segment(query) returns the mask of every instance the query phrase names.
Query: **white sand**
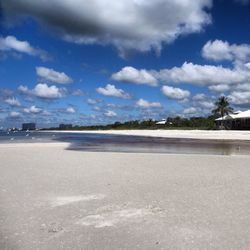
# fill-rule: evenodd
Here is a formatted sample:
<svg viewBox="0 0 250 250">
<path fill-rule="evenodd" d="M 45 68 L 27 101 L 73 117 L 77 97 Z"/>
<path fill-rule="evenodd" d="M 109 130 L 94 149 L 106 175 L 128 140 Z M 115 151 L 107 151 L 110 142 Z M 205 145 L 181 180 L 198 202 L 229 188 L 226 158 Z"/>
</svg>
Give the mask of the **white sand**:
<svg viewBox="0 0 250 250">
<path fill-rule="evenodd" d="M 109 130 L 101 131 L 103 130 L 95 131 L 48 131 L 51 132 L 62 132 L 83 133 L 87 133 L 108 134 L 121 135 L 142 136 L 156 137 L 177 138 L 201 139 L 206 139 L 233 140 L 250 140 L 250 131 L 243 131 L 221 130 L 162 130 L 158 129 L 160 130 Z"/>
<path fill-rule="evenodd" d="M 63 143 L 45 144 L 0 144 L 0 151 L 0 246 L 0 250 L 53 249 L 99 249 L 103 250 L 126 249 L 249 249 L 250 237 L 250 215 L 249 211 L 250 203 L 250 177 L 249 156 L 170 155 L 158 154 L 104 153 L 100 152 L 96 153 L 65 150 L 68 145 Z"/>
</svg>

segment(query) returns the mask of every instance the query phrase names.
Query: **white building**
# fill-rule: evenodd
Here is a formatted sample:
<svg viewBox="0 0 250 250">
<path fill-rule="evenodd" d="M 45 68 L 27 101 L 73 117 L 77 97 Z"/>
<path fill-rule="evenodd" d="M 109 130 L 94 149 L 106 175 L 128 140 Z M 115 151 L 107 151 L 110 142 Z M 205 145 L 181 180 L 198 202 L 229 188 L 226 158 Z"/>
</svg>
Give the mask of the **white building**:
<svg viewBox="0 0 250 250">
<path fill-rule="evenodd" d="M 218 127 L 222 125 L 229 129 L 250 130 L 250 110 L 246 110 L 248 111 L 240 112 L 242 111 L 235 112 L 233 113 L 217 119 L 215 120 Z"/>
<path fill-rule="evenodd" d="M 166 119 L 162 119 L 161 121 L 156 122 L 156 125 L 164 125 L 168 122 L 167 121 Z"/>
</svg>

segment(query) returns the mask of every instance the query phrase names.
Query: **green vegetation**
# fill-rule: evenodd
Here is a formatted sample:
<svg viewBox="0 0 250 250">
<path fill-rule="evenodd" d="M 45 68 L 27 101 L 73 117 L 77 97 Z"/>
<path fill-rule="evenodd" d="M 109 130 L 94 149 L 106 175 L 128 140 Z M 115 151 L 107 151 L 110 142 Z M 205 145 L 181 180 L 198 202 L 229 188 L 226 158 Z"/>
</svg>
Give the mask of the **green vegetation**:
<svg viewBox="0 0 250 250">
<path fill-rule="evenodd" d="M 224 96 L 220 96 L 222 97 L 219 97 L 217 101 L 215 103 L 216 108 L 212 111 L 215 115 L 218 114 L 220 114 L 221 117 L 225 117 L 224 116 L 229 114 L 229 113 L 233 112 L 233 108 L 231 107 L 230 106 L 228 98 Z"/>
<path fill-rule="evenodd" d="M 167 118 L 167 121 L 165 125 L 156 125 L 156 121 L 152 120 L 152 119 L 141 121 L 136 120 L 132 121 L 128 121 L 123 123 L 119 122 L 116 122 L 112 124 L 104 125 L 82 126 L 72 126 L 74 127 L 67 129 L 70 130 L 106 130 L 115 129 L 119 130 L 132 129 L 205 129 L 215 129 L 215 124 L 214 122 L 215 116 L 211 115 L 213 116 L 205 117 L 199 117 L 183 118 L 178 116 L 173 118 Z M 50 128 L 50 130 L 61 130 L 58 128 Z M 66 129 L 61 129 L 64 130 Z"/>
<path fill-rule="evenodd" d="M 220 96 L 222 97 L 219 97 L 217 101 L 215 103 L 215 108 L 212 112 L 215 116 L 219 114 L 222 119 L 225 115 L 229 115 L 228 114 L 233 112 L 233 108 L 231 107 L 230 106 L 228 98 L 224 96 Z M 222 120 L 222 128 L 225 128 L 224 120 Z"/>
</svg>

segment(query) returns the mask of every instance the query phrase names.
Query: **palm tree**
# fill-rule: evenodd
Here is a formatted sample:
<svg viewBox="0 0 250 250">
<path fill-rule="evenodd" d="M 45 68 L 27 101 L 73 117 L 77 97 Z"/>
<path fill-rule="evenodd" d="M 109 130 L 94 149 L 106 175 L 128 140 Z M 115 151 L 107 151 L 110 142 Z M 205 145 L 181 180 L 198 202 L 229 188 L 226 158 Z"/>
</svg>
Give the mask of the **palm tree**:
<svg viewBox="0 0 250 250">
<path fill-rule="evenodd" d="M 228 98 L 224 96 L 220 96 L 222 97 L 219 97 L 217 101 L 215 103 L 216 108 L 212 111 L 216 116 L 216 114 L 220 114 L 220 115 L 222 119 L 222 127 L 226 128 L 225 127 L 223 116 L 227 115 L 233 111 L 233 108 L 231 107 L 230 106 Z"/>
</svg>

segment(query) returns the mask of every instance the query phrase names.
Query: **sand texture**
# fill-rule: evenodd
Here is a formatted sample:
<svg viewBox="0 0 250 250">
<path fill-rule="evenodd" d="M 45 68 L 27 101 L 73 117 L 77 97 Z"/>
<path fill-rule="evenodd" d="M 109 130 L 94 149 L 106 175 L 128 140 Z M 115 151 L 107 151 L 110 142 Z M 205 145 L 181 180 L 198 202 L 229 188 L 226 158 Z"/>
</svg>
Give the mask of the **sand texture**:
<svg viewBox="0 0 250 250">
<path fill-rule="evenodd" d="M 123 153 L 86 152 L 66 150 L 67 144 L 44 144 L 35 145 L 25 144 L 0 145 L 0 250 L 59 249 L 98 249 L 102 250 L 135 249 L 249 249 L 250 243 L 250 156 L 174 155 Z"/>
</svg>

